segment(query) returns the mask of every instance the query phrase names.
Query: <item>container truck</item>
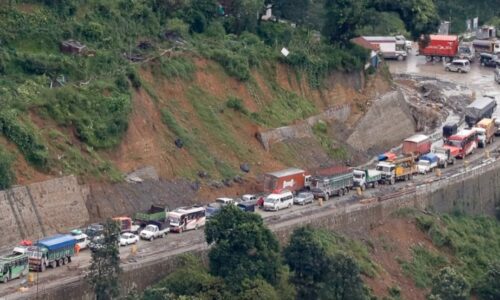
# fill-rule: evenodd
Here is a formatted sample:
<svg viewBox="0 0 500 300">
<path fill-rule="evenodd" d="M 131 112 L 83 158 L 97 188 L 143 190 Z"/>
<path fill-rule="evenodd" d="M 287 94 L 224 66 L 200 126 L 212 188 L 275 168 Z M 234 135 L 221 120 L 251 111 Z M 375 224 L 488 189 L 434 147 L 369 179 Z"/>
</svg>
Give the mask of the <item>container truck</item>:
<svg viewBox="0 0 500 300">
<path fill-rule="evenodd" d="M 488 144 L 492 143 L 494 141 L 494 137 L 496 132 L 495 119 L 485 118 L 483 119 L 477 123 L 476 127 L 483 129 L 481 134 L 479 136 L 479 147 L 485 147 L 487 143 Z"/>
<path fill-rule="evenodd" d="M 408 55 L 406 47 L 406 41 L 397 38 L 392 36 L 363 36 L 363 38 L 371 44 L 378 47 L 381 54 L 383 58 L 390 59 L 396 59 L 401 61 L 406 59 L 407 55 Z"/>
<path fill-rule="evenodd" d="M 403 142 L 402 151 L 403 155 L 413 155 L 417 157 L 430 152 L 431 147 L 432 143 L 430 137 L 422 134 L 417 134 L 413 136 L 404 140 Z"/>
<path fill-rule="evenodd" d="M 298 191 L 305 188 L 309 188 L 310 186 L 311 175 L 305 171 L 297 168 L 289 168 L 284 170 L 283 170 L 265 174 L 264 177 L 264 191 L 269 193 L 275 191 L 284 190 L 288 190 L 293 192 Z"/>
<path fill-rule="evenodd" d="M 163 207 L 154 205 L 150 205 L 152 206 L 146 211 L 139 212 L 134 215 L 134 219 L 139 225 L 144 226 L 148 223 L 152 221 L 160 222 L 166 220 L 168 211 L 169 211 L 168 207 Z"/>
<path fill-rule="evenodd" d="M 382 182 L 393 185 L 397 180 L 410 180 L 414 174 L 418 172 L 415 162 L 415 157 L 411 156 L 400 157 L 390 162 L 386 161 L 382 161 L 377 164 L 376 169 L 381 172 L 382 176 Z"/>
<path fill-rule="evenodd" d="M 313 176 L 311 184 L 311 191 L 315 198 L 322 198 L 328 200 L 330 196 L 337 195 L 341 196 L 348 192 L 353 186 L 353 171 L 349 168 L 344 168 L 343 171 L 336 174 L 324 176 Z"/>
<path fill-rule="evenodd" d="M 476 53 L 485 53 L 496 54 L 500 54 L 500 40 L 481 40 L 477 39 L 472 42 L 472 43 Z"/>
<path fill-rule="evenodd" d="M 442 168 L 446 168 L 449 164 L 454 164 L 456 160 L 456 158 L 459 152 L 456 148 L 442 147 L 437 147 L 433 149 L 433 153 L 438 157 L 438 166 Z"/>
<path fill-rule="evenodd" d="M 425 36 L 419 40 L 419 55 L 425 55 L 427 62 L 434 61 L 438 62 L 444 59 L 449 62 L 456 56 L 458 52 L 459 42 L 458 36 L 454 35 L 429 35 Z"/>
<path fill-rule="evenodd" d="M 418 172 L 421 174 L 426 174 L 430 172 L 439 165 L 439 158 L 436 154 L 432 153 L 428 153 L 426 154 L 421 156 L 418 161 L 417 166 Z"/>
<path fill-rule="evenodd" d="M 382 176 L 381 172 L 373 169 L 367 169 L 363 170 L 355 169 L 353 173 L 354 178 L 353 179 L 354 187 L 360 187 L 363 192 L 366 188 L 371 187 L 376 188 L 381 180 L 382 180 Z"/>
<path fill-rule="evenodd" d="M 71 262 L 71 259 L 74 255 L 76 240 L 73 236 L 60 234 L 40 240 L 33 246 L 29 247 L 27 252 L 29 260 L 29 269 L 31 270 L 43 272 L 49 266 L 53 268 L 64 265 Z"/>
<path fill-rule="evenodd" d="M 491 118 L 494 111 L 497 105 L 496 101 L 493 99 L 485 97 L 478 99 L 473 102 L 466 107 L 465 112 L 465 121 L 470 128 L 472 127 L 483 118 Z"/>
</svg>

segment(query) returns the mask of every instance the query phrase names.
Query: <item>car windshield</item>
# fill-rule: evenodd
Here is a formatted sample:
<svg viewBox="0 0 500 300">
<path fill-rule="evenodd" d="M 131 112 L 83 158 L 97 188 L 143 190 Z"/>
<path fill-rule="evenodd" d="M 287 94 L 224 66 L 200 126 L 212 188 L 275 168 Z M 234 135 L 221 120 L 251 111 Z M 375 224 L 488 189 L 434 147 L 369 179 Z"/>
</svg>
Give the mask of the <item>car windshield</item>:
<svg viewBox="0 0 500 300">
<path fill-rule="evenodd" d="M 130 238 L 130 235 L 128 234 L 123 234 L 122 233 L 121 238 L 126 239 Z"/>
<path fill-rule="evenodd" d="M 305 198 L 309 195 L 304 193 L 299 193 L 296 198 Z"/>
</svg>

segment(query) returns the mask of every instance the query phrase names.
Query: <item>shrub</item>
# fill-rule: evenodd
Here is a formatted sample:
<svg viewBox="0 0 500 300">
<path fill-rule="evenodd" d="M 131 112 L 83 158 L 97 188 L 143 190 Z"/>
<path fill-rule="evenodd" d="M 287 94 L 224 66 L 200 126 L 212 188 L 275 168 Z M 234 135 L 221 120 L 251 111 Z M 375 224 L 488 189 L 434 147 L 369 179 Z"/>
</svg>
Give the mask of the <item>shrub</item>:
<svg viewBox="0 0 500 300">
<path fill-rule="evenodd" d="M 10 187 L 15 181 L 15 175 L 11 168 L 13 160 L 13 156 L 7 152 L 2 148 L 0 148 L 0 189 L 6 189 Z"/>
<path fill-rule="evenodd" d="M 135 89 L 139 89 L 140 88 L 142 84 L 140 78 L 135 69 L 130 67 L 127 71 L 127 76 L 130 81 L 132 85 Z"/>
<path fill-rule="evenodd" d="M 169 19 L 167 22 L 166 28 L 169 33 L 173 33 L 185 38 L 188 36 L 189 30 L 189 25 L 188 25 L 183 21 L 182 20 L 177 18 L 172 18 L 174 19 Z"/>
<path fill-rule="evenodd" d="M 160 57 L 160 64 L 161 72 L 167 79 L 180 78 L 186 80 L 191 80 L 196 70 L 196 67 L 191 59 L 186 57 L 176 56 L 168 58 Z"/>
<path fill-rule="evenodd" d="M 485 300 L 491 300 L 500 299 L 500 261 L 497 261 L 489 265 L 487 273 L 481 278 L 476 288 L 477 293 L 480 299 Z"/>
<path fill-rule="evenodd" d="M 247 112 L 246 108 L 245 108 L 242 100 L 236 97 L 230 96 L 232 97 L 229 97 L 226 103 L 226 106 L 229 108 L 242 113 L 247 114 Z"/>
<path fill-rule="evenodd" d="M 456 272 L 453 268 L 449 267 L 444 267 L 432 280 L 432 289 L 431 293 L 429 297 L 430 300 L 465 300 L 470 298 L 470 285 L 462 275 Z"/>
</svg>

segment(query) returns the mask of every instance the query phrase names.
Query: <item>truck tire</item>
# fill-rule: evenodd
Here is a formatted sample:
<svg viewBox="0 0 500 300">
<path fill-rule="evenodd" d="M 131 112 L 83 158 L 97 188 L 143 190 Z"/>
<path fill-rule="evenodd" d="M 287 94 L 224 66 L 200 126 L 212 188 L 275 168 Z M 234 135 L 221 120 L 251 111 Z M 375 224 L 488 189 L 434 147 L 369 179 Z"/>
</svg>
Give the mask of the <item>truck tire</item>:
<svg viewBox="0 0 500 300">
<path fill-rule="evenodd" d="M 390 185 L 394 185 L 395 183 L 395 178 L 394 177 L 390 179 L 389 183 Z"/>
<path fill-rule="evenodd" d="M 45 263 L 43 261 L 40 268 L 40 272 L 44 272 L 46 269 Z"/>
<path fill-rule="evenodd" d="M 328 193 L 325 193 L 324 200 L 327 201 L 329 200 L 329 196 Z"/>
<path fill-rule="evenodd" d="M 438 56 L 434 56 L 436 57 L 433 57 L 434 62 L 441 62 L 442 58 L 443 57 Z"/>
<path fill-rule="evenodd" d="M 373 188 L 377 188 L 378 186 L 378 181 L 374 181 L 376 182 L 373 182 L 372 186 Z"/>
<path fill-rule="evenodd" d="M 65 257 L 63 260 L 63 264 L 65 265 L 69 263 L 68 257 Z"/>
<path fill-rule="evenodd" d="M 50 265 L 54 270 L 57 266 L 56 261 L 52 261 L 51 263 L 50 261 Z"/>
<path fill-rule="evenodd" d="M 432 62 L 433 58 L 432 56 L 426 56 L 426 61 L 428 62 Z"/>
<path fill-rule="evenodd" d="M 364 185 L 361 185 L 360 189 L 361 187 L 361 191 L 365 191 L 366 189 L 366 184 L 362 184 Z"/>
<path fill-rule="evenodd" d="M 397 58 L 398 61 L 403 61 L 404 59 L 405 58 L 401 55 L 398 55 Z"/>
<path fill-rule="evenodd" d="M 341 190 L 340 188 L 338 193 L 340 197 L 342 197 L 344 193 L 344 191 L 341 187 Z"/>
<path fill-rule="evenodd" d="M 154 240 L 154 238 L 152 235 L 149 240 L 151 242 L 155 241 Z"/>
<path fill-rule="evenodd" d="M 447 166 L 448 162 L 446 160 L 443 165 L 443 168 L 447 168 Z"/>
<path fill-rule="evenodd" d="M 413 175 L 411 174 L 408 175 L 408 180 L 412 180 Z M 426 173 L 427 173 L 427 172 L 426 171 Z"/>
<path fill-rule="evenodd" d="M 445 62 L 451 62 L 452 60 L 452 58 L 450 57 L 445 57 Z"/>
<path fill-rule="evenodd" d="M 9 279 L 7 278 L 9 277 L 7 273 L 3 278 L 2 282 L 5 283 L 7 283 Z"/>
</svg>

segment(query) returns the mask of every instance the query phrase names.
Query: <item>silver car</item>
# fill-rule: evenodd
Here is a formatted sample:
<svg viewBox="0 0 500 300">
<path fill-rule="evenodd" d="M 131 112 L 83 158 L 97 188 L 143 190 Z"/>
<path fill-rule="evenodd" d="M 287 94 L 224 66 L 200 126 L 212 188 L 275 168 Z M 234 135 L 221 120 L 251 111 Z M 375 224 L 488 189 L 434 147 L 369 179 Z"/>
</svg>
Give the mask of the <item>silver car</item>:
<svg viewBox="0 0 500 300">
<path fill-rule="evenodd" d="M 470 62 L 467 60 L 463 59 L 460 59 L 456 60 L 451 61 L 453 62 L 447 63 L 446 62 L 445 69 L 447 71 L 449 71 L 461 73 L 468 73 L 470 70 Z"/>
<path fill-rule="evenodd" d="M 300 192 L 294 199 L 294 204 L 303 205 L 313 202 L 314 196 L 312 193 L 308 192 Z"/>
</svg>

